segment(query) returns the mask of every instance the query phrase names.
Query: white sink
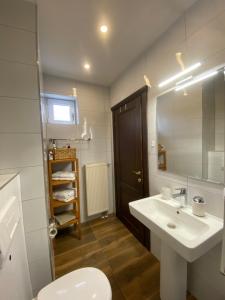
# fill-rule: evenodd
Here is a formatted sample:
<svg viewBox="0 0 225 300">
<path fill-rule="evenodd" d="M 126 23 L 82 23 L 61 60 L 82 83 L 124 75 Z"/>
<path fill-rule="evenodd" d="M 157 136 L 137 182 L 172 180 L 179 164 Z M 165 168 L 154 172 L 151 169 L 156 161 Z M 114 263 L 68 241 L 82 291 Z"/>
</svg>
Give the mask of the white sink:
<svg viewBox="0 0 225 300">
<path fill-rule="evenodd" d="M 163 200 L 160 195 L 139 200 L 129 203 L 130 212 L 135 217 L 161 239 L 161 287 L 160 292 L 162 300 L 181 300 L 186 299 L 187 271 L 187 261 L 192 262 L 207 252 L 222 240 L 223 220 L 209 214 L 204 217 L 198 217 L 193 215 L 190 207 L 182 208 L 178 208 L 176 200 Z M 172 271 L 173 276 L 170 275 Z"/>
<path fill-rule="evenodd" d="M 156 196 L 147 198 L 129 203 L 130 210 L 131 214 L 137 218 L 141 222 L 153 232 L 166 242 L 177 252 L 189 262 L 192 262 L 220 242 L 222 238 L 223 220 L 208 214 L 204 217 L 193 216 L 191 208 L 177 208 L 177 203 L 173 200 L 162 200 L 160 195 Z"/>
</svg>

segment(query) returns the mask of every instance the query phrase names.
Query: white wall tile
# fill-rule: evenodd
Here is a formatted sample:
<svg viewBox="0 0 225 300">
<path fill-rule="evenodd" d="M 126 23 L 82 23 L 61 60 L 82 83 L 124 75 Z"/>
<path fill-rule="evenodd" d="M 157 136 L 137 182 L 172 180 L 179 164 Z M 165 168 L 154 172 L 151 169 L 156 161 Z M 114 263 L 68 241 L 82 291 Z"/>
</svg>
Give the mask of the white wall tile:
<svg viewBox="0 0 225 300">
<path fill-rule="evenodd" d="M 105 140 L 104 137 L 102 138 L 94 138 L 93 140 L 88 143 L 83 144 L 84 147 L 81 149 L 86 150 L 92 152 L 106 152 L 107 150 L 106 138 Z"/>
<path fill-rule="evenodd" d="M 37 198 L 43 198 L 45 194 L 44 179 L 43 171 L 43 167 L 42 165 L 40 166 L 23 168 L 20 172 L 21 184 L 21 191 L 22 201 Z"/>
<path fill-rule="evenodd" d="M 47 226 L 46 205 L 44 198 L 36 198 L 38 199 L 26 200 L 28 201 L 23 201 L 22 205 L 23 209 L 24 226 L 26 234 L 28 232 L 34 231 L 48 227 Z"/>
<path fill-rule="evenodd" d="M 108 88 L 98 86 L 79 82 L 74 81 L 76 80 L 62 78 L 45 74 L 44 75 L 44 86 L 45 92 L 60 94 L 65 95 L 72 95 L 72 88 L 77 87 L 78 102 L 79 108 L 81 110 L 93 111 L 98 112 L 104 112 L 109 105 L 105 105 L 106 101 L 109 101 L 109 92 Z"/>
<path fill-rule="evenodd" d="M 96 139 L 105 139 L 109 136 L 107 135 L 108 133 L 108 127 L 106 126 L 93 126 L 92 128 L 93 134 L 93 138 Z"/>
<path fill-rule="evenodd" d="M 30 32 L 18 29 L 11 27 L 0 25 L 0 38 L 1 42 L 0 53 L 0 59 L 4 59 L 24 63 L 31 64 L 35 64 L 36 62 L 36 38 L 35 33 Z"/>
<path fill-rule="evenodd" d="M 82 166 L 87 163 L 92 163 L 103 162 L 107 162 L 107 152 L 96 152 L 82 151 L 81 156 L 81 160 L 80 165 Z"/>
<path fill-rule="evenodd" d="M 13 174 L 18 172 L 20 174 L 21 190 L 21 195 L 22 201 L 25 201 L 31 199 L 44 197 L 45 193 L 44 186 L 43 169 L 43 165 L 39 166 L 31 167 L 20 168 L 2 169 L 0 169 L 0 174 Z"/>
<path fill-rule="evenodd" d="M 6 169 L 20 167 L 25 167 L 30 166 L 41 165 L 43 160 L 42 155 L 42 142 L 40 134 L 0 134 L 1 145 L 0 150 L 0 155 L 1 159 L 0 164 L 0 169 Z"/>
<path fill-rule="evenodd" d="M 11 97 L 22 98 L 35 99 L 39 99 L 39 95 L 37 81 L 38 83 L 37 72 L 37 68 L 34 66 L 17 63 L 13 63 L 5 61 L 0 60 L 0 96 Z"/>
<path fill-rule="evenodd" d="M 31 281 L 33 290 L 33 294 L 36 298 L 38 292 L 52 281 L 51 277 L 50 266 L 50 262 L 49 257 L 47 252 L 46 255 L 44 259 L 37 260 L 30 263 L 29 266 L 31 277 Z"/>
<path fill-rule="evenodd" d="M 205 0 L 203 1 L 196 1 L 196 4 L 186 13 L 187 31 L 187 35 L 189 36 L 193 34 L 194 32 L 198 31 L 211 20 L 214 19 L 221 13 L 225 10 L 225 1 L 223 0 L 212 0 L 214 1 L 209 0 Z"/>
<path fill-rule="evenodd" d="M 55 124 L 47 124 L 47 134 L 48 138 L 60 138 L 64 139 L 75 138 L 79 138 L 79 129 L 77 126 L 73 125 L 67 125 L 59 124 L 61 125 Z"/>
<path fill-rule="evenodd" d="M 80 121 L 82 125 L 84 119 L 85 117 L 87 121 L 88 119 L 88 126 L 99 125 L 105 125 L 107 121 L 106 122 L 107 114 L 106 112 L 99 111 L 81 110 L 79 111 Z"/>
<path fill-rule="evenodd" d="M 31 262 L 39 260 L 45 259 L 47 253 L 49 253 L 49 248 L 48 233 L 47 228 L 45 228 L 43 229 L 26 233 L 26 241 L 27 249 L 28 261 Z"/>
<path fill-rule="evenodd" d="M 34 18 L 35 12 L 35 5 L 26 1 L 16 0 L 1 0 L 0 5 L 0 23 L 6 25 L 15 27 L 20 28 L 31 31 L 35 31 L 36 29 L 35 16 Z"/>
<path fill-rule="evenodd" d="M 216 19 L 214 19 L 201 29 L 203 30 L 198 31 L 191 36 L 189 38 L 187 42 L 188 52 L 188 56 L 195 58 L 196 58 L 196 61 L 201 59 L 201 61 L 205 58 L 212 56 L 215 52 L 215 48 L 217 52 L 218 51 L 223 50 L 225 47 L 225 42 L 224 33 L 223 35 L 225 28 L 225 11 L 224 9 L 224 13 L 220 14 Z"/>
<path fill-rule="evenodd" d="M 0 107 L 1 105 L 0 113 L 0 133 L 41 133 L 40 122 L 40 104 L 38 100 L 28 100 L 22 99 L 8 98 L 0 97 Z"/>
</svg>

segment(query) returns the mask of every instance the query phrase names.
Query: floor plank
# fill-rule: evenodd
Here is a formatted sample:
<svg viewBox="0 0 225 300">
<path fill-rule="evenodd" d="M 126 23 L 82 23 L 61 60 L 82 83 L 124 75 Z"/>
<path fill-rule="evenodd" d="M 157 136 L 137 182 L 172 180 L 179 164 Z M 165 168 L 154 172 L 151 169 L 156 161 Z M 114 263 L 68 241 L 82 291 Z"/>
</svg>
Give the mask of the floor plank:
<svg viewBox="0 0 225 300">
<path fill-rule="evenodd" d="M 67 229 L 61 232 L 57 237 L 55 241 L 55 272 L 57 278 L 69 272 L 79 268 L 91 266 L 99 268 L 106 274 L 110 281 L 112 289 L 113 300 L 160 300 L 159 290 L 160 286 L 160 265 L 158 260 L 149 252 L 138 241 L 116 217 L 112 216 L 105 220 L 99 219 L 82 225 L 82 241 L 75 239 L 73 231 Z M 197 300 L 190 295 L 186 296 L 188 300 Z"/>
</svg>

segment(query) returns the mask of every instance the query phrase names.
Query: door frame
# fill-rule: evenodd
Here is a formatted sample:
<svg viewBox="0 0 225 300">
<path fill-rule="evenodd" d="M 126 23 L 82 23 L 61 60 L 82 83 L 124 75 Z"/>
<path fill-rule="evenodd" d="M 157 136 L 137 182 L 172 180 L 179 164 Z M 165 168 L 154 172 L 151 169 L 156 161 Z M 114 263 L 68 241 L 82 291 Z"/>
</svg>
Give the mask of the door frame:
<svg viewBox="0 0 225 300">
<path fill-rule="evenodd" d="M 141 109 L 142 131 L 142 147 L 143 169 L 143 176 L 144 188 L 143 186 L 144 193 L 143 197 L 148 197 L 150 193 L 149 188 L 148 155 L 148 138 L 147 115 L 147 109 L 148 91 L 148 87 L 144 86 L 133 93 L 117 104 L 112 107 L 111 110 L 112 112 L 124 105 L 135 99 L 137 96 L 141 96 Z M 115 128 L 116 124 L 114 114 L 113 117 L 113 139 L 114 159 L 114 163 L 115 185 L 114 187 L 115 191 L 116 212 L 116 216 L 120 219 L 120 214 L 118 208 L 119 207 L 118 202 L 119 201 L 117 180 L 118 176 L 118 169 L 116 165 L 115 154 L 116 156 L 116 141 Z M 146 244 L 147 248 L 150 249 L 150 231 L 146 230 L 145 236 Z"/>
</svg>

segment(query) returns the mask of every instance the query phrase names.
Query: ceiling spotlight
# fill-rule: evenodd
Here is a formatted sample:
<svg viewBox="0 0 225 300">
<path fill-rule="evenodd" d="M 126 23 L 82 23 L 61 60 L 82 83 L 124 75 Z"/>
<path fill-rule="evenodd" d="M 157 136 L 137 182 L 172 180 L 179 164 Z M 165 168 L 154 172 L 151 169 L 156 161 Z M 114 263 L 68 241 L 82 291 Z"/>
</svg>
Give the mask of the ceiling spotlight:
<svg viewBox="0 0 225 300">
<path fill-rule="evenodd" d="M 102 25 L 100 28 L 100 30 L 102 33 L 106 33 L 108 31 L 108 27 L 106 25 Z"/>
<path fill-rule="evenodd" d="M 90 69 L 90 64 L 89 63 L 85 63 L 84 66 L 85 69 L 88 70 Z"/>
</svg>

